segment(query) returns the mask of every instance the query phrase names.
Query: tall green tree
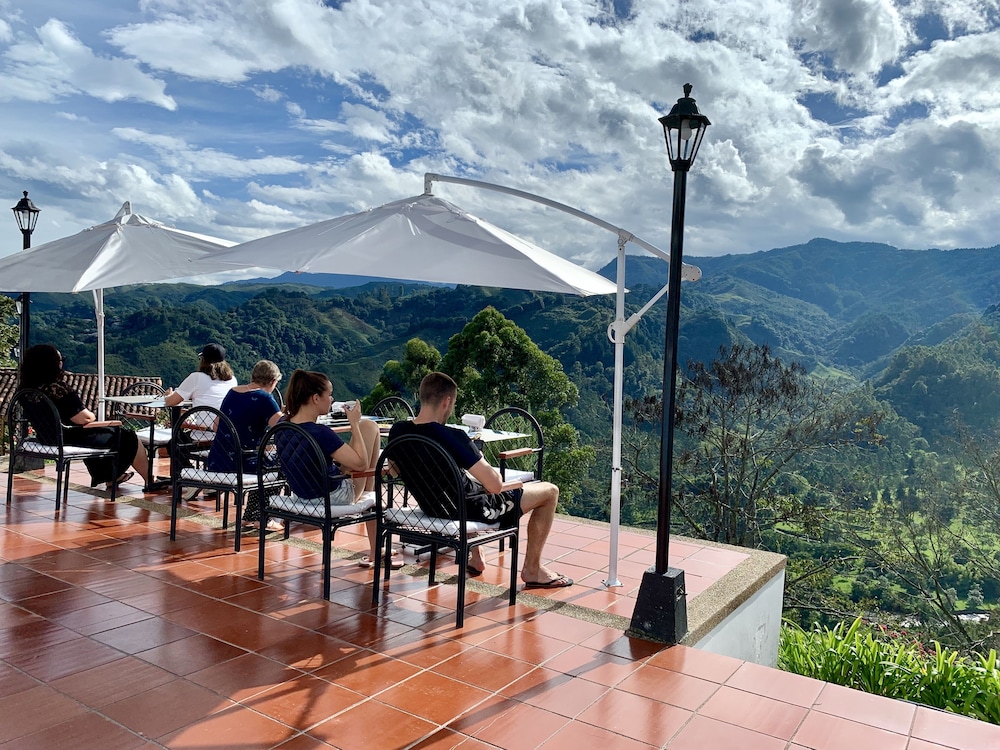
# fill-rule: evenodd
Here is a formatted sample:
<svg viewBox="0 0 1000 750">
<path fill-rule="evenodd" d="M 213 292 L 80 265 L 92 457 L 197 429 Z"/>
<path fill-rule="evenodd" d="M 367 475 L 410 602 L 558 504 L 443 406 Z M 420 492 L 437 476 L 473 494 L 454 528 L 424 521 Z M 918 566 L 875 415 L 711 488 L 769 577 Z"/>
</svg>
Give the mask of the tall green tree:
<svg viewBox="0 0 1000 750">
<path fill-rule="evenodd" d="M 581 480 L 588 473 L 596 454 L 593 447 L 580 445 L 576 429 L 564 420 L 560 410 L 575 403 L 578 396 L 577 388 L 566 375 L 559 361 L 543 352 L 523 330 L 493 307 L 487 307 L 474 316 L 461 332 L 451 337 L 440 368 L 455 379 L 460 389 L 456 413 L 476 413 L 488 415 L 505 406 L 519 406 L 534 414 L 542 427 L 546 442 L 543 478 L 560 486 L 560 502 L 564 510 L 580 490 Z"/>
<path fill-rule="evenodd" d="M 440 352 L 433 346 L 419 338 L 412 338 L 406 343 L 403 360 L 390 360 L 385 363 L 377 384 L 372 391 L 363 401 L 363 408 L 370 408 L 383 398 L 393 395 L 399 395 L 414 403 L 418 400 L 420 382 L 427 373 L 437 370 L 441 360 Z"/>
<path fill-rule="evenodd" d="M 491 305 L 479 312 L 460 332 L 451 337 L 440 367 L 457 381 L 460 391 L 456 411 L 488 414 L 504 406 L 518 406 L 534 413 L 559 409 L 575 402 L 578 396 L 577 388 L 568 378 L 557 360 L 541 351 L 524 330 L 508 319 Z"/>
<path fill-rule="evenodd" d="M 675 417 L 677 455 L 674 463 L 675 515 L 693 536 L 745 547 L 760 546 L 763 531 L 786 521 L 813 527 L 820 504 L 809 499 L 820 494 L 816 486 L 795 479 L 807 455 L 863 442 L 878 443 L 881 438 L 876 429 L 881 418 L 878 408 L 858 409 L 857 396 L 844 396 L 823 382 L 810 378 L 801 364 L 788 364 L 773 356 L 767 346 L 734 344 L 720 349 L 718 358 L 710 363 L 691 362 L 679 386 Z M 662 407 L 658 396 L 632 403 L 633 416 L 648 423 L 659 422 Z M 650 462 L 643 463 L 632 454 L 628 458 L 639 475 L 637 485 L 653 490 L 658 484 L 648 473 Z"/>
</svg>

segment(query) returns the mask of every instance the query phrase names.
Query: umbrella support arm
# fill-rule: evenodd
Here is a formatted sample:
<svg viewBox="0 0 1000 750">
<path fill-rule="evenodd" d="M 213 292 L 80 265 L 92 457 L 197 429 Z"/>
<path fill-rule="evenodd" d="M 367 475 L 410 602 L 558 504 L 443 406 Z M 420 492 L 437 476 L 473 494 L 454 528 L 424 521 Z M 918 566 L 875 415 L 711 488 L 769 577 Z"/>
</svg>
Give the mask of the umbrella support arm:
<svg viewBox="0 0 1000 750">
<path fill-rule="evenodd" d="M 610 533 L 608 577 L 603 583 L 609 588 L 623 585 L 618 579 L 618 539 L 619 535 L 622 475 L 621 454 L 623 413 L 624 347 L 625 336 L 648 310 L 670 290 L 667 284 L 638 311 L 626 320 L 624 314 L 626 244 L 631 240 L 652 254 L 668 262 L 671 258 L 668 254 L 624 229 L 567 205 L 523 191 L 477 180 L 425 173 L 424 195 L 431 195 L 434 181 L 490 190 L 529 200 L 566 213 L 589 222 L 618 235 L 616 313 L 615 320 L 608 328 L 608 336 L 613 345 L 614 354 L 612 476 L 611 481 Z M 700 268 L 681 263 L 681 280 L 696 281 L 701 277 Z"/>
<path fill-rule="evenodd" d="M 648 242 L 626 230 L 572 207 L 544 197 L 516 189 L 487 182 L 432 173 L 424 173 L 424 195 L 431 195 L 433 182 L 443 182 L 490 190 L 529 200 L 564 212 L 603 228 L 616 234 L 627 242 L 631 241 L 663 260 L 669 262 L 669 254 Z M 701 277 L 701 271 L 697 267 L 682 263 L 682 280 L 695 281 Z"/>
</svg>

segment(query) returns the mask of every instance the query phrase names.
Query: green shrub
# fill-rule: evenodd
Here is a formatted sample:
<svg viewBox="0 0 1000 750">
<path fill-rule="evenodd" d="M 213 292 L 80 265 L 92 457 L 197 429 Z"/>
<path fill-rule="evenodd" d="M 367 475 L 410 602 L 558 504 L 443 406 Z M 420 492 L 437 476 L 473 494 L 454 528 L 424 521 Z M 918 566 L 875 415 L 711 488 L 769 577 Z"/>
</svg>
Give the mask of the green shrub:
<svg viewBox="0 0 1000 750">
<path fill-rule="evenodd" d="M 890 698 L 915 702 L 1000 725 L 1000 670 L 997 665 L 997 654 L 993 649 L 986 655 L 967 657 L 943 648 L 936 641 L 934 652 L 929 654 L 922 645 L 895 632 L 867 627 L 859 617 L 852 624 L 840 623 L 832 628 L 817 628 L 807 631 L 792 623 L 784 622 L 779 644 L 778 667 L 784 670 Z"/>
</svg>

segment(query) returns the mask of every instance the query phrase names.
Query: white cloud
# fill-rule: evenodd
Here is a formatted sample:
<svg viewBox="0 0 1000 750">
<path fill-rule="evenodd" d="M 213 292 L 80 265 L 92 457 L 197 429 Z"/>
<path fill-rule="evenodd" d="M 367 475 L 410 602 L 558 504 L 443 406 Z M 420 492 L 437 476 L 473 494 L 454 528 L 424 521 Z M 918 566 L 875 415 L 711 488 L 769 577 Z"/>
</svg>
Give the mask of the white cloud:
<svg viewBox="0 0 1000 750">
<path fill-rule="evenodd" d="M 849 73 L 865 75 L 877 73 L 883 66 L 896 60 L 910 39 L 911 35 L 896 6 L 891 0 L 799 0 L 796 15 L 800 18 L 795 30 L 802 35 L 807 50 L 822 53 L 832 58 L 841 69 Z"/>
<path fill-rule="evenodd" d="M 112 133 L 123 140 L 148 146 L 157 152 L 163 164 L 169 168 L 178 170 L 197 179 L 212 177 L 243 178 L 259 174 L 287 174 L 303 172 L 308 168 L 296 160 L 282 157 L 243 158 L 211 148 L 194 148 L 181 139 L 170 136 L 153 134 L 132 128 L 115 128 Z"/>
<path fill-rule="evenodd" d="M 141 71 L 135 61 L 97 55 L 77 39 L 65 24 L 53 18 L 37 29 L 37 38 L 21 37 L 4 52 L 4 68 L 0 80 L 0 100 L 7 101 L 19 99 L 38 102 L 54 102 L 73 94 L 82 93 L 110 103 L 134 98 L 170 110 L 177 108 L 174 99 L 165 93 L 165 84 Z"/>
<path fill-rule="evenodd" d="M 64 1 L 36 0 L 0 39 L 6 72 L 0 95 L 21 109 L 0 110 L 0 180 L 17 196 L 25 179 L 37 180 L 32 194 L 73 192 L 86 197 L 66 204 L 67 215 L 110 191 L 134 191 L 195 222 L 215 222 L 222 236 L 245 237 L 319 220 L 421 192 L 423 171 L 464 174 L 549 196 L 618 224 L 661 246 L 668 245 L 671 178 L 658 119 L 691 81 L 698 104 L 713 122 L 689 181 L 687 253 L 721 253 L 790 245 L 817 236 L 884 241 L 906 246 L 996 244 L 1000 226 L 989 196 L 1000 171 L 999 0 L 708 0 L 680 5 L 674 0 L 633 0 L 628 19 L 613 19 L 607 0 L 425 0 L 419 3 L 348 0 L 335 7 L 317 0 L 144 0 L 94 27 L 96 0 L 80 0 L 80 20 Z M 614 239 L 538 207 L 469 189 L 439 185 L 441 194 L 483 217 L 591 265 L 603 265 L 614 253 Z M 16 74 L 31 67 L 30 87 Z M 81 93 L 96 101 L 75 107 Z M 39 33 L 21 32 L 30 21 Z"/>
</svg>

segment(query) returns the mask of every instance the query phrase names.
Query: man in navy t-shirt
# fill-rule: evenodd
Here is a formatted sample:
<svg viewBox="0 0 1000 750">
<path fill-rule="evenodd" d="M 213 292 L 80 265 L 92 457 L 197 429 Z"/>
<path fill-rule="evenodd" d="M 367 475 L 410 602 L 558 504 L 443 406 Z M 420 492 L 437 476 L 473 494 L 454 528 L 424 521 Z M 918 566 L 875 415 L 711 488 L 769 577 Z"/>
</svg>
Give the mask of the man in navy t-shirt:
<svg viewBox="0 0 1000 750">
<path fill-rule="evenodd" d="M 530 514 L 527 529 L 527 543 L 521 576 L 526 588 L 558 588 L 572 585 L 572 579 L 548 569 L 541 562 L 542 551 L 551 528 L 558 501 L 559 491 L 557 486 L 548 482 L 531 482 L 516 490 L 503 491 L 503 481 L 499 471 L 488 463 L 465 432 L 445 426 L 453 412 L 457 395 L 457 383 L 445 373 L 433 372 L 425 376 L 420 385 L 420 411 L 412 421 L 395 423 L 390 431 L 389 439 L 406 434 L 420 434 L 440 444 L 453 457 L 457 464 L 479 482 L 495 501 L 484 507 L 469 508 L 469 517 L 479 520 L 498 521 L 503 525 L 512 525 L 521 514 Z M 481 572 L 486 568 L 480 546 L 470 552 L 469 567 Z"/>
</svg>

